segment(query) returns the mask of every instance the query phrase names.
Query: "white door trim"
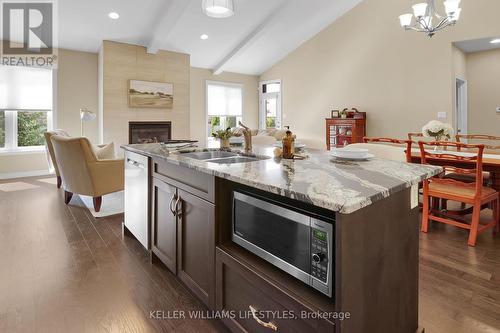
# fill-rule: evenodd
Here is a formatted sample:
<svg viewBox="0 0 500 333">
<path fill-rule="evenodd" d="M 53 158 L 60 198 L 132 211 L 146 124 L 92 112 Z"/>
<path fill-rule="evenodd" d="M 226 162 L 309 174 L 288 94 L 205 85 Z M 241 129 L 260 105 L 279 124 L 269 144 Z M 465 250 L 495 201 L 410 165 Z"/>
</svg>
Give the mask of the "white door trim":
<svg viewBox="0 0 500 333">
<path fill-rule="evenodd" d="M 456 76 L 455 81 L 455 98 L 454 102 L 455 118 L 455 129 L 457 133 L 467 134 L 468 128 L 468 115 L 467 80 L 461 77 Z"/>
</svg>

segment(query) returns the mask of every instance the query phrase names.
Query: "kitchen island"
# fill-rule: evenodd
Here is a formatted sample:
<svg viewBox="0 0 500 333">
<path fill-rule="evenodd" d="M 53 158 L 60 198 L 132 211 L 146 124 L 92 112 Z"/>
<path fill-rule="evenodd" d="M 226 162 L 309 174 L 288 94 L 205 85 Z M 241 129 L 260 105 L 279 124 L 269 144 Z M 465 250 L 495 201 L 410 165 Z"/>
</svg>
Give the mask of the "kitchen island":
<svg viewBox="0 0 500 333">
<path fill-rule="evenodd" d="M 310 152 L 308 159 L 294 161 L 270 158 L 273 149 L 256 149 L 253 157 L 196 149 L 173 153 L 160 144 L 126 145 L 126 163 L 133 163 L 134 156 L 148 157 L 150 212 L 146 221 L 152 259 L 161 261 L 211 310 L 234 314 L 222 320 L 232 332 L 265 332 L 275 330 L 286 332 L 416 332 L 418 328 L 418 236 L 419 232 L 418 183 L 440 172 L 440 168 L 376 159 L 361 162 L 335 161 L 325 152 Z M 292 235 L 289 230 L 281 234 L 276 221 L 292 215 L 298 221 L 310 221 L 311 237 L 300 238 L 304 223 Z M 308 248 L 314 249 L 310 267 L 302 265 L 296 258 Z M 253 245 L 238 229 L 240 222 L 245 230 L 253 229 Z M 281 243 L 286 243 L 281 250 L 283 257 L 277 259 L 273 249 Z M 265 252 L 256 246 L 260 232 L 265 240 L 260 247 L 272 249 Z M 318 229 L 323 226 L 331 231 L 328 235 Z M 125 233 L 130 229 L 125 214 Z M 277 230 L 268 230 L 266 224 Z"/>
</svg>

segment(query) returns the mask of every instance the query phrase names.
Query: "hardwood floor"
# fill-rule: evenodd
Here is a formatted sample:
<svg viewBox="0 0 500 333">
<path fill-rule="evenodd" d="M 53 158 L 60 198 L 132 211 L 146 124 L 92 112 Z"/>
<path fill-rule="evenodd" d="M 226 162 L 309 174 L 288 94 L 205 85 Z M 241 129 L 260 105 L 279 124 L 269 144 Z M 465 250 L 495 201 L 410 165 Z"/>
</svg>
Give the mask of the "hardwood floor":
<svg viewBox="0 0 500 333">
<path fill-rule="evenodd" d="M 135 239 L 121 237 L 122 215 L 95 220 L 75 194 L 70 206 L 64 205 L 64 192 L 56 188 L 54 179 L 28 178 L 12 181 L 0 181 L 0 332 L 227 332 L 218 321 L 178 319 L 163 320 L 150 318 L 150 311 L 205 310 L 204 306 L 166 269 L 158 265 L 150 265 L 147 253 Z M 420 279 L 420 323 L 428 333 L 454 332 L 500 332 L 500 236 L 494 237 L 488 232 L 479 236 L 476 248 L 467 247 L 467 233 L 460 229 L 434 223 L 429 234 L 421 234 Z"/>
<path fill-rule="evenodd" d="M 8 192 L 3 191 L 1 186 L 5 181 L 0 182 L 0 332 L 185 332 L 227 332 L 219 321 L 178 319 L 164 320 L 150 318 L 150 311 L 182 311 L 206 310 L 170 272 L 158 265 L 150 266 L 148 254 L 135 239 L 121 237 L 121 215 L 108 218 L 94 219 L 75 194 L 69 207 L 64 204 L 64 192 L 52 184 L 40 181 L 35 177 L 15 181 L 31 185 L 19 184 L 7 187 Z"/>
</svg>

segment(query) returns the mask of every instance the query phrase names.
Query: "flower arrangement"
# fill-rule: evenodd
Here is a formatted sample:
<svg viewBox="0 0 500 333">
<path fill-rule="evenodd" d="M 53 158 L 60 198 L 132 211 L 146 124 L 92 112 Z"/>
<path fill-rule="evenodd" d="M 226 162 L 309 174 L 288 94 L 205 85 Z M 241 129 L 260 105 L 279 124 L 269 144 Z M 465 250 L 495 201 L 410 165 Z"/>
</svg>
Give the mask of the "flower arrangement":
<svg viewBox="0 0 500 333">
<path fill-rule="evenodd" d="M 231 128 L 229 127 L 225 130 L 219 130 L 215 132 L 212 133 L 212 137 L 213 137 L 220 140 L 221 144 L 221 148 L 225 149 L 230 147 L 230 144 L 229 139 L 235 135 Z"/>
<path fill-rule="evenodd" d="M 422 133 L 424 137 L 431 137 L 435 139 L 435 141 L 442 141 L 445 139 L 451 139 L 454 132 L 453 127 L 449 124 L 440 122 L 440 121 L 433 120 L 426 124 L 422 129 Z"/>
</svg>

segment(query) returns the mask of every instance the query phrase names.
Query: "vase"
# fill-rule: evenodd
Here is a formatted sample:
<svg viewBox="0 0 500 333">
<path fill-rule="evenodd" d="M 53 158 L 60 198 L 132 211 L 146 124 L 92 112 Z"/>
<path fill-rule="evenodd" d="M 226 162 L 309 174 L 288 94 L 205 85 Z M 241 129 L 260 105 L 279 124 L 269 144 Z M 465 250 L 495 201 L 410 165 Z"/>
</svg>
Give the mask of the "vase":
<svg viewBox="0 0 500 333">
<path fill-rule="evenodd" d="M 434 153 L 438 153 L 443 151 L 441 146 L 434 146 Z M 438 137 L 434 137 L 435 141 L 443 141 L 444 139 L 444 137 L 440 136 L 436 136 Z"/>
<path fill-rule="evenodd" d="M 229 149 L 230 147 L 230 140 L 228 139 L 220 139 L 220 148 L 223 149 Z"/>
</svg>

